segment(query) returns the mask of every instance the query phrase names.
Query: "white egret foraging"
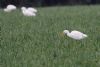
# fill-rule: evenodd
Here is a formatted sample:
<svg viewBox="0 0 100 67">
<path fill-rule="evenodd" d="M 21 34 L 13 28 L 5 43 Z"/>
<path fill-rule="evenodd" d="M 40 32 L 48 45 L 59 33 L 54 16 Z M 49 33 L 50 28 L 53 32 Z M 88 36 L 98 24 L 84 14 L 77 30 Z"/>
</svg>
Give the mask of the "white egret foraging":
<svg viewBox="0 0 100 67">
<path fill-rule="evenodd" d="M 81 32 L 74 30 L 71 32 L 67 31 L 69 30 L 64 30 L 63 33 L 69 37 L 74 39 L 79 40 L 83 39 L 87 37 L 87 35 Z"/>
<path fill-rule="evenodd" d="M 22 7 L 21 9 L 24 16 L 36 16 L 36 14 L 30 11 L 25 7 Z"/>
<path fill-rule="evenodd" d="M 16 6 L 9 4 L 11 5 L 9 5 L 3 10 L 6 12 L 10 12 L 14 10 L 16 10 Z"/>
</svg>

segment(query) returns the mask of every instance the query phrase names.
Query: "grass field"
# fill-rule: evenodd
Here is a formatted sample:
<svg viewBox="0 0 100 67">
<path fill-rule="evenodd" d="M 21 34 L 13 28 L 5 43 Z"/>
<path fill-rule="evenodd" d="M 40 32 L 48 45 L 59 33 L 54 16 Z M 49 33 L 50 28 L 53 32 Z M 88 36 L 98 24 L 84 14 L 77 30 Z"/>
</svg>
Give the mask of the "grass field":
<svg viewBox="0 0 100 67">
<path fill-rule="evenodd" d="M 52 7 L 38 8 L 38 12 L 36 17 L 27 17 L 23 16 L 20 10 L 15 11 L 10 13 L 6 13 L 2 11 L 4 10 L 0 10 L 0 31 L 1 29 L 0 38 L 0 43 L 1 41 L 0 48 L 0 67 L 100 67 L 100 7 L 99 5 L 97 6 L 68 6 L 56 7 Z M 61 33 L 62 33 L 64 29 L 73 30 L 77 30 L 83 32 L 88 35 L 88 38 L 78 41 L 65 36 L 62 36 Z"/>
</svg>

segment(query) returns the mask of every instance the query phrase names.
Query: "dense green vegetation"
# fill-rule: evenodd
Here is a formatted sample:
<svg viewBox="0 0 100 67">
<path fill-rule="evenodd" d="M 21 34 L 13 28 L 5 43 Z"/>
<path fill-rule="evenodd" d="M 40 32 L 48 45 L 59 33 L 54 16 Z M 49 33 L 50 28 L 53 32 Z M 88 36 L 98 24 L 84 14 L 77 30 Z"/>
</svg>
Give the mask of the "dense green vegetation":
<svg viewBox="0 0 100 67">
<path fill-rule="evenodd" d="M 0 10 L 0 19 L 1 33 L 0 56 L 0 67 L 100 67 L 100 6 L 75 6 L 73 7 L 69 6 L 65 6 L 63 7 L 52 7 L 42 8 L 38 8 L 38 12 L 36 17 L 27 17 L 23 16 L 20 10 L 17 10 L 13 12 L 9 13 L 6 13 L 2 11 L 4 10 Z M 78 30 L 87 34 L 88 36 L 88 38 L 78 41 L 72 39 L 66 36 L 64 36 L 61 34 L 64 29 L 73 30 Z"/>
</svg>

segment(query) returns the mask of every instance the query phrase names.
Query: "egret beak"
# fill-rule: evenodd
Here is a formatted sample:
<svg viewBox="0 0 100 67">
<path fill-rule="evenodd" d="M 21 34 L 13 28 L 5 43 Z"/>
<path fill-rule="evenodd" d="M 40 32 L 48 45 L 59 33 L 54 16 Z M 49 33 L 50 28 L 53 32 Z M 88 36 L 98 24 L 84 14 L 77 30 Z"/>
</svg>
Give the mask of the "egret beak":
<svg viewBox="0 0 100 67">
<path fill-rule="evenodd" d="M 64 37 L 66 35 L 62 32 L 60 32 L 59 35 L 60 37 Z"/>
</svg>

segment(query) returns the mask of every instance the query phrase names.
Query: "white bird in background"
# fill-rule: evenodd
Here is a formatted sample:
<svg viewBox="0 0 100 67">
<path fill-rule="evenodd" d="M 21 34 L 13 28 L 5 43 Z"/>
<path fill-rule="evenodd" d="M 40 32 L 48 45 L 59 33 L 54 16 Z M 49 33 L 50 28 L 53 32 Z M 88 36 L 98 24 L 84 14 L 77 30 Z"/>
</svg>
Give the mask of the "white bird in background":
<svg viewBox="0 0 100 67">
<path fill-rule="evenodd" d="M 27 9 L 32 12 L 36 13 L 37 11 L 35 8 L 29 7 Z"/>
<path fill-rule="evenodd" d="M 14 10 L 16 10 L 16 6 L 12 5 L 8 5 L 4 10 L 6 12 L 10 12 Z"/>
<path fill-rule="evenodd" d="M 78 40 L 80 40 L 86 38 L 87 36 L 88 35 L 84 34 L 81 32 L 75 30 L 71 32 L 67 31 L 69 30 L 64 30 L 63 33 L 71 38 Z"/>
<path fill-rule="evenodd" d="M 36 14 L 30 11 L 25 7 L 22 7 L 21 9 L 24 16 L 36 16 Z"/>
</svg>

